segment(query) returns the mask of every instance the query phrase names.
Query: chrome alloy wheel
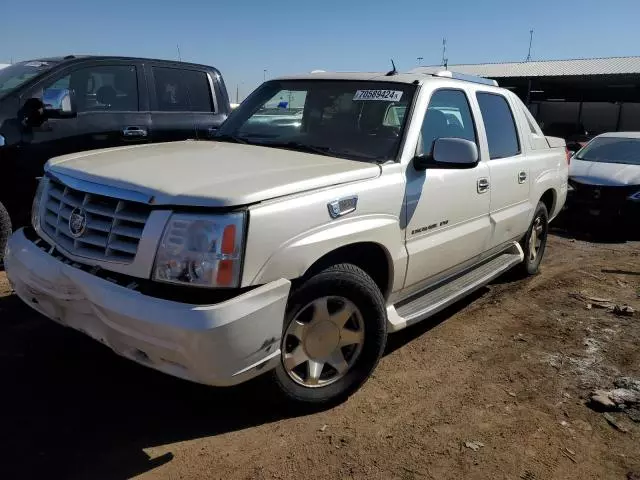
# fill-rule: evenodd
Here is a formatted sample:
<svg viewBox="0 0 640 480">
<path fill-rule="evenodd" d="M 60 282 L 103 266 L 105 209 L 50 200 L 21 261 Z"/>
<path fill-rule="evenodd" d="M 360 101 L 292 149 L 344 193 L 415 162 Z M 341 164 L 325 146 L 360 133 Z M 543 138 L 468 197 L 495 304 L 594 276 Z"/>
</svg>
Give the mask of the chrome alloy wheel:
<svg viewBox="0 0 640 480">
<path fill-rule="evenodd" d="M 529 241 L 529 260 L 533 263 L 537 257 L 544 240 L 545 231 L 544 230 L 543 219 L 539 215 L 534 221 L 532 227 L 531 233 Z"/>
<path fill-rule="evenodd" d="M 326 296 L 317 299 L 303 307 L 296 315 L 287 328 L 283 339 L 282 360 L 285 371 L 292 380 L 305 387 L 322 387 L 340 380 L 354 364 L 361 352 L 365 337 L 364 322 L 359 309 L 347 298 L 336 296 Z"/>
</svg>

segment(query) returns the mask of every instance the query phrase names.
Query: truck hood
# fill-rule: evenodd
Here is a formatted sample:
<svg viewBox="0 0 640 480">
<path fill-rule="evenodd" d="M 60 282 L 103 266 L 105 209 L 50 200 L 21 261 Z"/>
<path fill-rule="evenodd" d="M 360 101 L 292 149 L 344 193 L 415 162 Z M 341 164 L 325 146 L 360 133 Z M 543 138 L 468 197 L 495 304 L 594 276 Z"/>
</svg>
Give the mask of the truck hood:
<svg viewBox="0 0 640 480">
<path fill-rule="evenodd" d="M 578 160 L 574 158 L 571 161 L 569 172 L 569 177 L 577 182 L 595 185 L 606 186 L 615 186 L 640 185 L 640 165 L 634 165 L 614 163 L 593 162 L 589 161 Z"/>
<path fill-rule="evenodd" d="M 44 169 L 54 175 L 60 174 L 101 185 L 135 191 L 147 195 L 153 205 L 181 205 L 215 207 L 228 207 L 246 205 L 269 199 L 330 186 L 377 177 L 380 173 L 380 167 L 375 164 L 275 148 L 210 141 L 185 141 L 96 150 L 62 156 L 50 160 Z"/>
</svg>

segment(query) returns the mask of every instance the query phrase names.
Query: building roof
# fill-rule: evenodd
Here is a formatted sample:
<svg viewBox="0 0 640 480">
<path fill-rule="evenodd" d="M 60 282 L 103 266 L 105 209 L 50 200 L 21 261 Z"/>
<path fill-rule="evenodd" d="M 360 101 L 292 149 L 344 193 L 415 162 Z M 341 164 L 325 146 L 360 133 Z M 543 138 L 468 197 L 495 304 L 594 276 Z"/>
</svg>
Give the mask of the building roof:
<svg viewBox="0 0 640 480">
<path fill-rule="evenodd" d="M 636 57 L 618 57 L 583 59 L 518 62 L 504 63 L 472 64 L 449 65 L 448 69 L 455 72 L 492 78 L 525 77 L 549 77 L 572 76 L 608 75 L 625 74 L 640 74 L 640 56 Z M 426 66 L 411 70 L 412 73 L 433 73 L 443 69 L 443 66 Z"/>
</svg>

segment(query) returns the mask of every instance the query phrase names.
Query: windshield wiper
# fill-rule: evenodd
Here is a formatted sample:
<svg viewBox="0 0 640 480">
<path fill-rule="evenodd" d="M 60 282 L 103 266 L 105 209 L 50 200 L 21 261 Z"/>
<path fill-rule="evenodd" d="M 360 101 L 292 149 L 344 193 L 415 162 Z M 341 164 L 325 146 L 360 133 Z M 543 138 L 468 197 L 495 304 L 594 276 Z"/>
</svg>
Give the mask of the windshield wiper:
<svg viewBox="0 0 640 480">
<path fill-rule="evenodd" d="M 217 135 L 212 137 L 211 136 L 212 140 L 226 142 L 244 144 L 249 144 L 251 143 L 247 140 L 243 138 L 236 136 L 228 134 L 220 134 L 222 135 Z"/>
<path fill-rule="evenodd" d="M 309 145 L 298 142 L 288 141 L 290 142 L 267 142 L 261 143 L 261 145 L 271 147 L 288 149 L 307 153 L 311 153 L 323 155 L 329 155 L 336 154 L 336 151 L 329 147 Z"/>
</svg>

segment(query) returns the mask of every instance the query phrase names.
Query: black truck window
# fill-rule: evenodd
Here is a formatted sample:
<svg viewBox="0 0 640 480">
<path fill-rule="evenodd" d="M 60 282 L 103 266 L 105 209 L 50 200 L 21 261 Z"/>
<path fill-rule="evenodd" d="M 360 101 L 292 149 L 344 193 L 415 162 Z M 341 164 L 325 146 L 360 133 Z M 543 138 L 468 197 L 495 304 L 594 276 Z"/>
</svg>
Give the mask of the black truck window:
<svg viewBox="0 0 640 480">
<path fill-rule="evenodd" d="M 153 67 L 153 71 L 155 86 L 157 104 L 160 111 L 180 111 L 213 112 L 214 110 L 208 78 L 205 72 L 190 70 L 182 70 L 173 68 Z"/>
<path fill-rule="evenodd" d="M 75 92 L 77 112 L 114 111 L 138 111 L 138 88 L 136 66 L 113 65 L 111 66 L 95 66 L 77 69 L 66 76 L 58 79 L 43 89 L 48 90 L 70 89 Z"/>
<path fill-rule="evenodd" d="M 517 155 L 521 152 L 515 120 L 509 105 L 505 97 L 501 95 L 485 92 L 477 92 L 477 98 L 485 127 L 490 155 L 490 159 L 495 159 L 511 157 Z"/>
</svg>

